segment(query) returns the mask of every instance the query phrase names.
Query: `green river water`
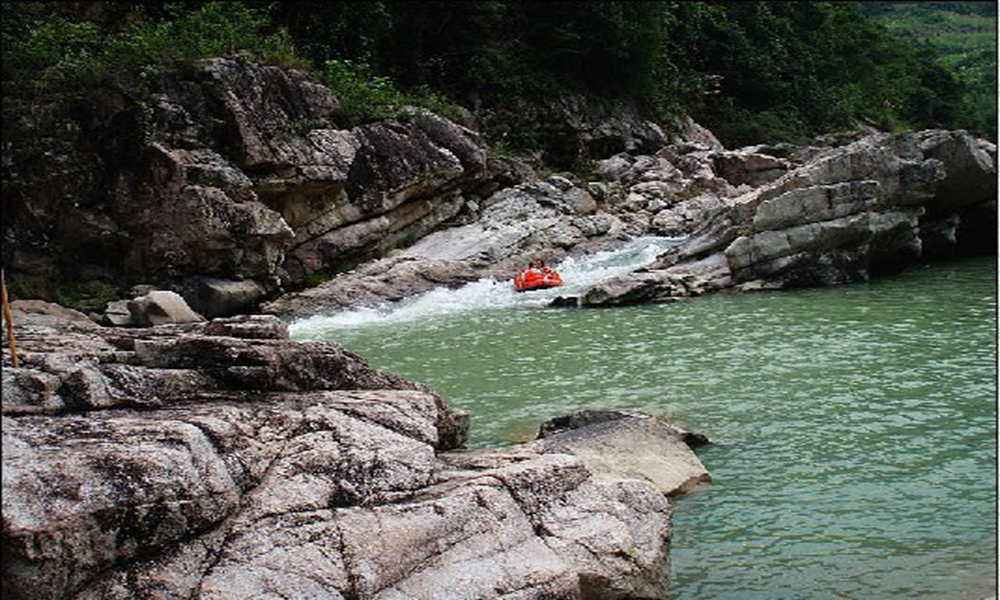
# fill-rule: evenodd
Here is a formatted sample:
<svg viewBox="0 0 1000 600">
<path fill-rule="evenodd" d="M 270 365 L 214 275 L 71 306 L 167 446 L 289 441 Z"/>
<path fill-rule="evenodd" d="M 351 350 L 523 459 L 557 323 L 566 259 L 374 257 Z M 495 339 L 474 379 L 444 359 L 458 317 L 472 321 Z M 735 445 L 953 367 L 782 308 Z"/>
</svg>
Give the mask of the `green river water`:
<svg viewBox="0 0 1000 600">
<path fill-rule="evenodd" d="M 474 413 L 470 446 L 511 444 L 532 437 L 541 420 L 584 407 L 626 407 L 664 415 L 709 436 L 715 444 L 697 451 L 715 482 L 675 503 L 671 598 L 853 598 L 980 598 L 996 594 L 997 518 L 997 265 L 994 257 L 942 263 L 864 284 L 813 290 L 708 297 L 673 304 L 603 310 L 544 309 L 542 300 L 513 295 L 506 283 L 482 282 L 458 292 L 440 290 L 403 306 L 310 319 L 292 325 L 297 339 L 333 339 L 366 357 L 374 365 L 431 385 L 453 404 Z M 560 270 L 597 277 L 628 260 L 612 256 L 602 265 L 566 265 Z"/>
</svg>

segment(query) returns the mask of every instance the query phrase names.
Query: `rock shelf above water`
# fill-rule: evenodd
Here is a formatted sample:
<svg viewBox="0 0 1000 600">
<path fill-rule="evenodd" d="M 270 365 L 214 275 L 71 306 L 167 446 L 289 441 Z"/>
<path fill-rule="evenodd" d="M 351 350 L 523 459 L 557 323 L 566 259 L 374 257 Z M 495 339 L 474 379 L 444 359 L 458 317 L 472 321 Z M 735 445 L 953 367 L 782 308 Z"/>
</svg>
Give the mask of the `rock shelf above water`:
<svg viewBox="0 0 1000 600">
<path fill-rule="evenodd" d="M 426 387 L 369 367 L 363 359 L 332 343 L 288 341 L 286 325 L 271 316 L 236 317 L 192 324 L 126 329 L 97 326 L 80 313 L 42 302 L 13 303 L 20 362 L 17 369 L 3 356 L 3 596 L 16 599 L 201 598 L 661 598 L 669 586 L 670 496 L 688 491 L 710 477 L 688 446 L 690 434 L 645 415 L 573 416 L 535 442 L 504 449 L 462 450 L 470 419 Z"/>
</svg>

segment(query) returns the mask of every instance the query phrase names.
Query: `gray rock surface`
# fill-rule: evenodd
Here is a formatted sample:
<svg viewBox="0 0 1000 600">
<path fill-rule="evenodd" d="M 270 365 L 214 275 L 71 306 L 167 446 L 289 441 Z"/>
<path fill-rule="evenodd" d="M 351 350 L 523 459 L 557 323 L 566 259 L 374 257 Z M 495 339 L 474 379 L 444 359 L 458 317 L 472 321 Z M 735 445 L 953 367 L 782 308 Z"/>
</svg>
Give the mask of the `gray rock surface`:
<svg viewBox="0 0 1000 600">
<path fill-rule="evenodd" d="M 133 325 L 133 317 L 129 307 L 129 300 L 110 301 L 106 306 L 104 313 L 101 317 L 100 322 L 107 325 L 123 327 Z"/>
<path fill-rule="evenodd" d="M 680 430 L 642 415 L 618 415 L 614 420 L 572 416 L 572 425 L 535 442 L 502 450 L 461 451 L 470 419 L 423 386 L 371 368 L 361 358 L 332 343 L 288 341 L 286 324 L 270 316 L 237 317 L 145 328 L 100 327 L 78 313 L 38 302 L 14 306 L 23 366 L 14 370 L 4 354 L 2 419 L 3 521 L 2 594 L 9 599 L 254 598 L 482 598 L 513 599 L 662 598 L 669 583 L 670 503 L 667 496 L 690 488 L 686 473 L 697 465 Z"/>
<path fill-rule="evenodd" d="M 596 477 L 628 477 L 648 481 L 666 496 L 683 494 L 711 481 L 711 476 L 691 449 L 691 445 L 702 445 L 708 441 L 702 436 L 693 434 L 660 419 L 640 414 L 630 414 L 613 411 L 586 411 L 542 424 L 539 441 L 534 444 L 544 453 L 565 453 L 578 457 Z"/>
<path fill-rule="evenodd" d="M 719 194 L 736 195 L 740 190 L 714 174 L 711 150 L 706 146 L 686 144 L 666 146 L 663 153 L 683 166 L 679 168 L 663 156 L 618 154 L 598 163 L 598 169 L 614 182 L 582 182 L 575 176 L 558 174 L 498 190 L 477 204 L 477 210 L 466 223 L 429 233 L 396 255 L 364 264 L 312 289 L 285 295 L 261 306 L 264 312 L 292 316 L 301 316 L 362 305 L 379 305 L 442 286 L 455 287 L 483 278 L 506 280 L 512 278 L 518 269 L 537 257 L 551 264 L 570 255 L 581 255 L 617 247 L 632 237 L 647 235 L 685 236 L 726 208 Z"/>
<path fill-rule="evenodd" d="M 873 133 L 843 146 L 820 149 L 779 162 L 788 172 L 756 189 L 741 184 L 742 194 L 718 196 L 719 203 L 700 215 L 685 242 L 671 249 L 645 270 L 599 284 L 582 296 L 581 305 L 597 306 L 664 301 L 732 288 L 744 291 L 847 283 L 898 270 L 923 259 L 954 254 L 996 252 L 996 234 L 980 224 L 996 221 L 996 146 L 963 132 L 934 130 L 896 135 Z M 759 148 L 737 153 L 745 160 L 760 161 Z M 715 160 L 730 160 L 733 154 L 715 153 Z M 744 178 L 744 166 L 736 170 L 738 178 Z"/>
<path fill-rule="evenodd" d="M 233 280 L 214 278 L 193 278 L 185 287 L 185 295 L 192 309 L 209 318 L 250 312 L 263 297 L 266 293 L 265 288 L 253 280 Z"/>
<path fill-rule="evenodd" d="M 204 317 L 196 313 L 191 309 L 180 295 L 170 291 L 156 290 L 127 302 L 127 308 L 131 316 L 130 323 L 142 326 L 153 326 L 172 323 L 191 323 L 205 321 Z"/>
<path fill-rule="evenodd" d="M 652 155 L 620 153 L 596 163 L 596 172 L 604 181 L 581 182 L 572 176 L 557 175 L 503 189 L 482 200 L 475 215 L 465 223 L 428 234 L 395 257 L 363 265 L 316 288 L 280 298 L 264 306 L 266 312 L 296 316 L 366 304 L 384 304 L 443 285 L 453 287 L 481 278 L 510 279 L 519 267 L 537 257 L 553 263 L 567 257 L 611 248 L 634 236 L 655 235 L 682 238 L 684 243 L 637 273 L 600 282 L 569 305 L 604 306 L 666 301 L 730 289 L 744 291 L 846 283 L 897 270 L 924 258 L 988 252 L 995 248 L 995 237 L 985 224 L 995 222 L 995 147 L 963 132 L 926 131 L 896 135 L 874 133 L 837 147 L 756 146 L 727 152 L 707 141 L 675 140 Z"/>
<path fill-rule="evenodd" d="M 556 259 L 611 248 L 634 236 L 654 235 L 689 238 L 687 243 L 631 283 L 610 282 L 590 299 L 657 301 L 693 290 L 746 289 L 828 284 L 860 279 L 927 257 L 996 252 L 996 146 L 960 131 L 931 130 L 894 136 L 871 131 L 819 138 L 811 145 L 769 144 L 726 151 L 712 134 L 686 117 L 664 128 L 641 119 L 632 107 L 606 105 L 571 96 L 552 99 L 540 134 L 551 137 L 552 164 L 581 165 L 580 160 L 596 160 L 594 182 L 559 173 L 540 181 L 526 162 L 489 155 L 476 131 L 422 110 L 411 108 L 399 119 L 344 129 L 337 98 L 304 72 L 253 63 L 240 58 L 216 58 L 168 71 L 150 84 L 154 92 L 134 97 L 99 87 L 71 106 L 60 97 L 31 108 L 4 104 L 8 201 L 3 224 L 4 261 L 11 279 L 47 298 L 72 297 L 64 288 L 91 282 L 120 291 L 140 282 L 181 293 L 191 306 L 211 317 L 248 310 L 265 297 L 352 270 L 365 271 L 373 261 L 404 248 L 408 279 L 393 285 L 371 287 L 352 276 L 268 305 L 268 311 L 282 314 L 388 301 L 423 290 L 446 269 L 448 286 L 484 277 L 507 278 L 530 258 Z M 703 259 L 720 252 L 734 261 L 729 271 L 702 277 Z M 129 324 L 118 304 L 104 321 Z M 679 285 L 684 278 L 701 278 L 692 285 Z M 634 284 L 648 292 L 625 293 Z"/>
</svg>

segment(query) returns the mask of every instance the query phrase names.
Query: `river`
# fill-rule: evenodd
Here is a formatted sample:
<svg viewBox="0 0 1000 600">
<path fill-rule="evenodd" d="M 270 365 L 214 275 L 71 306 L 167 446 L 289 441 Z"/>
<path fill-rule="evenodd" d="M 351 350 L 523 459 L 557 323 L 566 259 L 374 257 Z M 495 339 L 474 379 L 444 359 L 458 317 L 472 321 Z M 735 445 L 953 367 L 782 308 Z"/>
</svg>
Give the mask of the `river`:
<svg viewBox="0 0 1000 600">
<path fill-rule="evenodd" d="M 715 479 L 711 486 L 675 502 L 671 599 L 888 598 L 978 598 L 995 595 L 997 539 L 997 262 L 991 257 L 939 263 L 868 283 L 822 289 L 708 297 L 664 305 L 597 310 L 543 308 L 561 290 L 515 295 L 507 282 L 482 281 L 457 291 L 438 290 L 400 305 L 314 317 L 292 324 L 294 339 L 333 339 L 366 357 L 374 365 L 431 385 L 453 404 L 474 413 L 470 446 L 511 444 L 532 438 L 540 421 L 578 408 L 619 407 L 666 415 L 714 440 L 698 454 Z M 673 240 L 645 238 L 618 252 L 560 265 L 559 270 L 579 287 L 647 262 Z"/>
</svg>

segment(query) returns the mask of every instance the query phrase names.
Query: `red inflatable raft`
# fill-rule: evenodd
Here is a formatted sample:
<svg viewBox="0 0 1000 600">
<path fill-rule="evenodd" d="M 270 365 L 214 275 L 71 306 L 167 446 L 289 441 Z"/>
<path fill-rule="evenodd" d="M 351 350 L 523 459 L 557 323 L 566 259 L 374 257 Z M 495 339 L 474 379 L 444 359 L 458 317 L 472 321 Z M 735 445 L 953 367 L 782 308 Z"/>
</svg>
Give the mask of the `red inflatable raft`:
<svg viewBox="0 0 1000 600">
<path fill-rule="evenodd" d="M 514 279 L 514 284 L 515 290 L 520 292 L 561 286 L 563 283 L 560 275 L 552 269 L 546 267 L 541 269 L 535 268 L 531 268 L 523 270 L 516 275 Z"/>
</svg>

